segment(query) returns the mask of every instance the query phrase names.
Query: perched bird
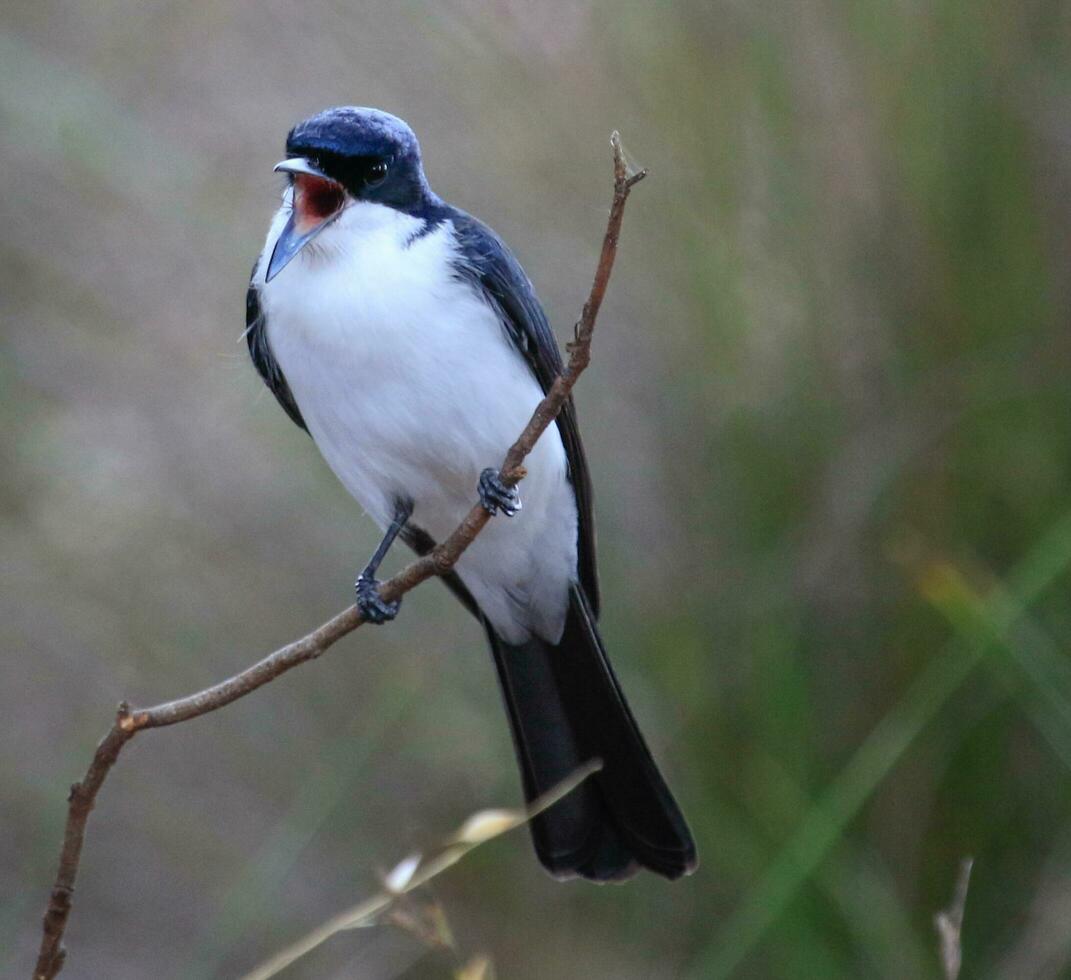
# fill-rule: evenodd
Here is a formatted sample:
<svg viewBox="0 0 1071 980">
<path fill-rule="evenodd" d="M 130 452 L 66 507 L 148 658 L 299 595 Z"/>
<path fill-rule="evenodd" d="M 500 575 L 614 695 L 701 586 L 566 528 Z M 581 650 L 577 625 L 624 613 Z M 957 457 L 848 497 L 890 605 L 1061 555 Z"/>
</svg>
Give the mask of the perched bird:
<svg viewBox="0 0 1071 980">
<path fill-rule="evenodd" d="M 562 367 L 560 353 L 531 283 L 510 250 L 487 226 L 440 199 L 428 186 L 416 137 L 404 121 L 374 108 L 331 108 L 298 124 L 287 136 L 286 159 L 276 166 L 289 180 L 247 290 L 247 340 L 255 367 L 293 421 L 309 432 L 333 472 L 385 533 L 381 543 L 356 581 L 357 606 L 366 621 L 382 624 L 399 610 L 379 596 L 375 573 L 396 536 L 422 555 L 455 529 L 477 496 L 488 511 L 510 517 L 488 523 L 445 582 L 486 629 L 503 692 L 526 796 L 532 800 L 590 759 L 601 758 L 603 769 L 533 821 L 531 829 L 539 860 L 555 876 L 622 881 L 643 866 L 672 879 L 695 870 L 695 842 L 631 715 L 597 630 L 598 598 L 591 482 L 571 402 L 527 456 L 523 512 L 517 489 L 506 487 L 495 468 Z"/>
</svg>

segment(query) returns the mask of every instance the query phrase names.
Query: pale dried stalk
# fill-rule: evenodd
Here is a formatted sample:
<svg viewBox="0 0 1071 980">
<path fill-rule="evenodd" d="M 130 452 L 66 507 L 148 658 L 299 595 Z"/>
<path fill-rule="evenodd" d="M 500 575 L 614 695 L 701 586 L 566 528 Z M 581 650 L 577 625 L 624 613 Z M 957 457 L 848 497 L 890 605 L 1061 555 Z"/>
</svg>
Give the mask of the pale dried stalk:
<svg viewBox="0 0 1071 980">
<path fill-rule="evenodd" d="M 973 862 L 973 857 L 961 860 L 952 902 L 949 908 L 935 914 L 934 922 L 938 935 L 941 960 L 946 980 L 957 980 L 962 966 L 962 941 L 961 937 L 964 914 Z"/>
<path fill-rule="evenodd" d="M 601 768 L 601 762 L 592 760 L 586 763 L 523 809 L 482 811 L 467 820 L 457 832 L 435 851 L 428 855 L 413 855 L 399 863 L 386 877 L 384 890 L 357 905 L 335 916 L 301 939 L 287 947 L 244 976 L 240 980 L 270 980 L 298 959 L 310 952 L 338 933 L 372 924 L 394 907 L 397 901 L 453 866 L 473 849 L 530 821 L 570 793 L 586 779 Z"/>
</svg>

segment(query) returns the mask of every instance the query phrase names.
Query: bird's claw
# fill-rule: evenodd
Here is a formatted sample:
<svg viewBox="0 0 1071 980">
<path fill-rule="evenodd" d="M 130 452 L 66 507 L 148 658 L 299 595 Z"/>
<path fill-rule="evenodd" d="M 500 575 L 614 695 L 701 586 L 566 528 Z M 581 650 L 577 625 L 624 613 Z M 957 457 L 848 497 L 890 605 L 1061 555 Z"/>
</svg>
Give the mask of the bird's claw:
<svg viewBox="0 0 1071 980">
<path fill-rule="evenodd" d="M 512 517 L 522 509 L 519 493 L 516 487 L 506 485 L 502 480 L 499 471 L 493 468 L 487 468 L 481 472 L 478 484 L 478 492 L 482 506 L 492 515 L 496 514 L 499 510 L 507 516 Z"/>
<path fill-rule="evenodd" d="M 357 609 L 364 621 L 376 625 L 385 623 L 394 619 L 399 611 L 401 599 L 390 602 L 383 600 L 379 593 L 379 581 L 375 578 L 362 573 L 357 579 L 355 586 Z"/>
</svg>

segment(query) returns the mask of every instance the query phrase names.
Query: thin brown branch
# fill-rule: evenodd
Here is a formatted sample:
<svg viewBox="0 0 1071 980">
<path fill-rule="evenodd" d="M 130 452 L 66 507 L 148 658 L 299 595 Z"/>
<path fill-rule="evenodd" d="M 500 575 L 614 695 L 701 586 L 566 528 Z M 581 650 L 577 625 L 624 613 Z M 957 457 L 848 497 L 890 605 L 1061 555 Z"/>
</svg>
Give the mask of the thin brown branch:
<svg viewBox="0 0 1071 980">
<path fill-rule="evenodd" d="M 948 908 L 934 915 L 934 923 L 938 934 L 941 960 L 946 980 L 957 980 L 962 964 L 962 946 L 961 937 L 964 914 L 973 862 L 973 858 L 968 857 L 961 860 L 952 902 Z"/>
<path fill-rule="evenodd" d="M 51 980 L 62 970 L 66 953 L 63 942 L 88 819 L 100 790 L 124 745 L 141 730 L 169 726 L 202 716 L 247 695 L 296 666 L 316 658 L 364 622 L 355 607 L 349 607 L 306 636 L 283 647 L 233 677 L 187 697 L 145 708 L 119 707 L 115 723 L 98 746 L 84 778 L 71 788 L 66 826 L 58 870 L 44 918 L 42 941 L 33 980 Z M 647 174 L 644 170 L 630 174 L 617 132 L 610 137 L 614 156 L 614 193 L 600 256 L 590 293 L 574 331 L 574 339 L 568 346 L 569 358 L 565 368 L 535 410 L 529 423 L 506 455 L 500 470 L 504 482 L 513 486 L 525 476 L 523 461 L 567 401 L 576 382 L 589 363 L 592 334 L 613 267 L 626 202 L 632 187 Z M 425 580 L 449 572 L 491 517 L 477 502 L 454 532 L 427 555 L 413 562 L 381 586 L 380 593 L 386 601 L 396 600 Z"/>
</svg>

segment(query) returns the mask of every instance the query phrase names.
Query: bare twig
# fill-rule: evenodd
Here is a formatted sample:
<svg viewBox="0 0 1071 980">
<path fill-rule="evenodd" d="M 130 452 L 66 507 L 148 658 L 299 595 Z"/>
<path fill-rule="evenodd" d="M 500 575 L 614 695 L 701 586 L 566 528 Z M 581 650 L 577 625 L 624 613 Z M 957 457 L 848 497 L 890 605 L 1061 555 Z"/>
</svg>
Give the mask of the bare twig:
<svg viewBox="0 0 1071 980">
<path fill-rule="evenodd" d="M 962 964 L 961 933 L 973 861 L 969 856 L 961 861 L 952 902 L 948 908 L 935 914 L 934 923 L 938 934 L 941 959 L 946 980 L 957 980 Z"/>
<path fill-rule="evenodd" d="M 216 710 L 252 692 L 296 666 L 316 658 L 363 622 L 355 607 L 349 607 L 306 636 L 283 647 L 233 677 L 187 697 L 146 708 L 131 708 L 125 703 L 120 705 L 112 728 L 98 746 L 84 778 L 72 786 L 59 866 L 44 918 L 42 941 L 33 980 L 52 980 L 62 969 L 66 953 L 62 942 L 69 915 L 87 821 L 103 783 L 125 744 L 140 731 L 181 723 Z M 574 330 L 574 340 L 567 345 L 569 358 L 565 369 L 536 408 L 529 423 L 505 456 L 500 472 L 506 485 L 515 485 L 525 476 L 523 461 L 567 401 L 576 382 L 589 363 L 592 334 L 615 260 L 625 204 L 632 187 L 647 174 L 643 171 L 630 172 L 617 132 L 610 137 L 614 156 L 614 182 L 613 197 L 599 260 L 589 296 Z M 418 559 L 381 585 L 380 594 L 387 602 L 397 599 L 427 579 L 449 572 L 491 517 L 477 502 L 454 532 L 424 557 Z"/>
</svg>

